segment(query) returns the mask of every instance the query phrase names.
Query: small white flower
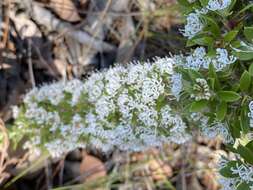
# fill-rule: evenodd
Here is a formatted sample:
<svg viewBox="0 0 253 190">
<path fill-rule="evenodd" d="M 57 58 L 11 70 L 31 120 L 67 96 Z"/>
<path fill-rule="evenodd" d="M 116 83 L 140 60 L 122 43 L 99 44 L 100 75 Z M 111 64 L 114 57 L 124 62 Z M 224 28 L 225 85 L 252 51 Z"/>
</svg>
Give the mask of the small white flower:
<svg viewBox="0 0 253 190">
<path fill-rule="evenodd" d="M 221 176 L 218 180 L 221 185 L 222 185 L 222 189 L 220 190 L 236 190 L 236 186 L 237 180 L 229 178 L 222 177 Z"/>
<path fill-rule="evenodd" d="M 80 97 L 82 92 L 83 92 L 84 88 L 84 86 L 83 82 L 77 79 L 74 79 L 69 81 L 65 84 L 64 88 L 64 92 L 65 91 L 72 94 L 72 98 L 71 103 L 72 106 L 76 105 L 79 100 Z"/>
<path fill-rule="evenodd" d="M 115 108 L 115 106 L 112 100 L 105 96 L 101 96 L 103 97 L 99 98 L 95 104 L 95 108 L 97 115 L 99 119 L 104 120 L 108 115 L 109 117 L 109 114 L 113 112 Z"/>
<path fill-rule="evenodd" d="M 192 138 L 192 136 L 185 131 L 183 132 L 176 132 L 171 134 L 167 139 L 168 140 L 174 143 L 179 144 L 183 144 L 191 140 Z"/>
<path fill-rule="evenodd" d="M 253 102 L 252 100 L 249 104 L 249 108 L 250 112 L 253 112 Z"/>
<path fill-rule="evenodd" d="M 183 88 L 182 83 L 182 75 L 178 73 L 174 73 L 176 74 L 173 74 L 171 78 L 172 84 L 171 90 L 172 94 L 176 97 L 177 101 L 179 101 L 180 95 L 181 92 Z"/>
<path fill-rule="evenodd" d="M 127 90 L 124 90 L 119 96 L 117 100 L 117 105 L 119 108 L 120 113 L 121 113 L 124 120 L 131 120 L 132 116 L 132 110 L 134 107 L 133 108 L 134 102 L 133 98 L 129 95 Z"/>
<path fill-rule="evenodd" d="M 184 65 L 188 68 L 194 69 L 199 70 L 197 69 L 203 68 L 207 69 L 211 61 L 212 60 L 208 57 L 207 57 L 205 48 L 203 47 L 199 47 L 194 50 L 193 54 L 186 57 L 186 65 Z"/>
<path fill-rule="evenodd" d="M 210 139 L 212 139 L 220 135 L 221 136 L 224 143 L 233 143 L 234 141 L 233 137 L 231 135 L 228 130 L 228 127 L 226 123 L 216 122 L 214 122 L 208 126 L 200 126 L 202 127 L 202 131 L 203 135 L 209 138 Z"/>
<path fill-rule="evenodd" d="M 191 13 L 187 16 L 186 20 L 186 24 L 184 28 L 183 33 L 184 36 L 189 38 L 190 39 L 192 38 L 197 34 L 204 28 L 204 24 L 200 17 L 200 14 L 198 13 Z"/>
<path fill-rule="evenodd" d="M 146 103 L 150 103 L 154 102 L 158 98 L 160 94 L 164 93 L 164 84 L 163 84 L 161 79 L 150 78 L 146 78 L 143 82 L 141 91 L 142 97 L 142 102 Z"/>
<path fill-rule="evenodd" d="M 153 66 L 158 69 L 160 74 L 164 75 L 165 74 L 172 75 L 174 73 L 173 68 L 174 63 L 174 59 L 166 57 L 162 58 L 156 57 L 155 59 L 154 57 L 154 62 Z"/>
<path fill-rule="evenodd" d="M 219 71 L 221 70 L 228 65 L 234 63 L 236 61 L 236 57 L 232 56 L 234 55 L 229 56 L 227 50 L 222 48 L 217 48 L 216 51 L 216 58 L 212 60 L 212 64 L 213 63 L 216 70 Z"/>
<path fill-rule="evenodd" d="M 173 117 L 171 113 L 172 110 L 169 105 L 167 105 L 163 107 L 160 112 L 161 118 L 161 123 L 162 127 L 166 128 L 170 127 L 168 126 L 171 125 L 171 120 L 172 122 Z"/>
<path fill-rule="evenodd" d="M 222 156 L 221 155 L 218 163 L 218 168 L 220 169 L 224 168 L 227 164 L 228 162 L 229 161 Z"/>
<path fill-rule="evenodd" d="M 105 72 L 105 78 L 106 84 L 105 88 L 108 95 L 113 96 L 117 93 L 118 89 L 122 86 L 123 79 L 122 75 L 127 71 L 122 67 L 118 66 L 119 67 L 111 68 Z"/>
<path fill-rule="evenodd" d="M 228 8 L 231 3 L 231 0 L 209 0 L 208 4 L 206 8 L 212 11 L 222 10 Z"/>
<path fill-rule="evenodd" d="M 140 105 L 138 117 L 140 121 L 142 121 L 144 125 L 149 127 L 152 126 L 156 126 L 157 124 L 157 119 L 158 115 L 156 110 L 154 108 L 146 106 L 147 105 L 142 105 L 141 107 Z"/>
<path fill-rule="evenodd" d="M 97 100 L 102 94 L 104 88 L 104 84 L 103 81 L 104 77 L 102 73 L 93 73 L 84 84 L 85 91 L 88 93 L 88 98 L 90 102 L 96 102 Z"/>
<path fill-rule="evenodd" d="M 26 118 L 34 120 L 36 122 L 41 125 L 42 124 L 46 123 L 48 119 L 48 112 L 44 109 L 43 108 L 34 106 L 35 107 L 28 107 L 30 108 L 26 110 L 25 114 Z"/>
<path fill-rule="evenodd" d="M 152 67 L 151 64 L 147 63 L 142 64 L 140 63 L 138 64 L 129 64 L 128 71 L 126 78 L 126 83 L 130 85 L 135 84 L 136 89 L 137 88 L 140 88 L 144 79 L 146 79 L 148 72 L 151 71 Z"/>
<path fill-rule="evenodd" d="M 58 105 L 64 98 L 64 92 L 63 94 L 64 87 L 64 83 L 62 82 L 57 82 L 59 83 L 54 83 L 49 85 L 45 85 L 40 88 L 38 92 L 34 97 L 37 101 L 41 102 L 47 100 L 49 100 L 52 105 Z"/>
<path fill-rule="evenodd" d="M 245 164 L 240 164 L 240 166 L 237 162 L 236 165 L 235 169 L 234 167 L 231 168 L 232 174 L 236 174 L 239 175 L 239 176 L 241 179 L 242 180 L 248 183 L 248 182 L 253 181 L 253 168 L 249 166 L 243 165 Z"/>
<path fill-rule="evenodd" d="M 253 129 L 253 101 L 251 101 L 248 106 L 250 111 L 248 114 L 248 116 L 250 120 L 250 127 L 252 127 Z"/>
</svg>

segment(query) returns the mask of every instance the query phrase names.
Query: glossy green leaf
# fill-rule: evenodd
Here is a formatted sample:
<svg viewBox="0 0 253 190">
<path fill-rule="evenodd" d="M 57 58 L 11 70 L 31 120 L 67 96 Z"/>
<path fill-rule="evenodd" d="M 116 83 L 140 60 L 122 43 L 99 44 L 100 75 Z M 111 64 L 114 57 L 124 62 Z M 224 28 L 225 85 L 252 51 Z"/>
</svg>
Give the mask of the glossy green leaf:
<svg viewBox="0 0 253 190">
<path fill-rule="evenodd" d="M 249 27 L 244 27 L 244 35 L 249 42 L 252 42 L 253 38 L 253 26 Z"/>
<path fill-rule="evenodd" d="M 167 101 L 166 103 L 166 99 L 165 96 L 159 96 L 159 98 L 157 100 L 156 108 L 157 110 L 161 110 L 161 109 L 165 104 L 166 106 Z"/>
<path fill-rule="evenodd" d="M 240 116 L 240 123 L 241 129 L 244 134 L 247 134 L 249 131 L 249 125 L 248 110 L 248 106 L 244 105 L 242 107 L 241 105 Z"/>
<path fill-rule="evenodd" d="M 249 88 L 251 84 L 251 76 L 248 71 L 244 71 L 244 72 L 241 77 L 240 80 L 240 89 L 243 91 L 247 91 Z"/>
<path fill-rule="evenodd" d="M 238 120 L 236 119 L 235 121 L 231 122 L 231 124 L 229 126 L 230 131 L 233 137 L 236 138 L 240 138 L 241 125 L 240 120 Z"/>
<path fill-rule="evenodd" d="M 253 76 L 253 63 L 251 63 L 248 70 L 250 75 Z"/>
<path fill-rule="evenodd" d="M 235 47 L 233 45 L 232 49 L 233 49 L 232 53 L 240 60 L 245 61 L 253 59 L 253 44 L 248 43 L 244 42 L 241 41 L 239 46 Z"/>
<path fill-rule="evenodd" d="M 204 109 L 205 108 L 206 108 L 208 101 L 206 100 L 199 100 L 201 101 L 196 101 L 191 104 L 190 111 L 193 112 L 198 112 Z"/>
<path fill-rule="evenodd" d="M 228 43 L 232 41 L 237 35 L 238 34 L 238 30 L 233 30 L 229 32 L 224 36 L 224 41 Z"/>
<path fill-rule="evenodd" d="M 229 12 L 233 9 L 235 4 L 236 4 L 237 0 L 232 0 L 228 8 L 228 12 Z"/>
<path fill-rule="evenodd" d="M 237 186 L 236 190 L 251 190 L 250 185 L 245 182 L 242 182 Z"/>
<path fill-rule="evenodd" d="M 237 151 L 244 160 L 250 164 L 253 164 L 253 151 L 246 147 L 241 145 L 240 144 L 237 148 Z"/>
<path fill-rule="evenodd" d="M 237 154 L 237 150 L 232 146 L 234 145 L 226 144 L 226 146 L 225 146 L 227 151 L 229 151 Z"/>
<path fill-rule="evenodd" d="M 225 102 L 221 102 L 221 104 L 217 106 L 217 117 L 219 120 L 223 120 L 225 118 L 227 111 L 227 103 Z"/>
<path fill-rule="evenodd" d="M 200 2 L 203 7 L 207 6 L 209 1 L 207 0 L 200 0 Z"/>
<path fill-rule="evenodd" d="M 213 86 L 215 90 L 219 90 L 220 89 L 220 85 L 218 77 L 214 67 L 213 64 L 209 64 L 208 76 L 211 81 L 214 80 L 212 83 L 214 83 L 214 86 Z"/>
<path fill-rule="evenodd" d="M 195 70 L 191 69 L 189 69 L 188 72 L 188 74 L 192 80 L 193 81 L 197 80 L 195 79 L 198 78 L 203 78 L 203 75 L 199 72 Z"/>
<path fill-rule="evenodd" d="M 216 21 L 216 20 L 213 19 L 213 18 L 206 15 L 202 15 L 201 17 L 205 20 L 206 24 L 206 30 L 211 32 L 211 34 L 212 34 L 216 37 L 220 36 L 220 28 Z"/>
<path fill-rule="evenodd" d="M 233 102 L 239 100 L 241 97 L 239 94 L 233 91 L 219 91 L 217 94 L 220 99 L 225 102 Z"/>
<path fill-rule="evenodd" d="M 253 140 L 251 141 L 248 143 L 247 143 L 246 147 L 250 149 L 251 150 L 253 150 Z"/>
<path fill-rule="evenodd" d="M 237 161 L 229 161 L 224 168 L 220 169 L 219 172 L 222 176 L 229 178 L 234 178 L 239 176 L 237 175 L 232 173 L 231 169 L 232 167 L 236 167 Z"/>
<path fill-rule="evenodd" d="M 177 2 L 181 5 L 187 7 L 191 6 L 192 5 L 188 2 L 190 1 L 184 0 L 178 0 Z"/>
<path fill-rule="evenodd" d="M 209 46 L 213 45 L 214 39 L 211 37 L 205 36 L 207 37 L 204 37 L 193 39 L 192 40 L 195 44 L 203 46 Z"/>
</svg>

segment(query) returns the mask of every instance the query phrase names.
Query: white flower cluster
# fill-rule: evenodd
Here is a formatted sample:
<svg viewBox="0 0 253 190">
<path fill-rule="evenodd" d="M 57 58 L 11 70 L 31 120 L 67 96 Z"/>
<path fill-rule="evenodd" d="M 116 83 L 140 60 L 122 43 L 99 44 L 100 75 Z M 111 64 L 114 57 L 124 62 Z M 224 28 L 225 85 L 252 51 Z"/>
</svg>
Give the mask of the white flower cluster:
<svg viewBox="0 0 253 190">
<path fill-rule="evenodd" d="M 245 164 L 242 164 L 236 163 L 236 167 L 231 167 L 232 174 L 238 175 L 242 181 L 246 181 L 244 182 L 248 183 L 253 181 L 253 167 Z"/>
<path fill-rule="evenodd" d="M 186 20 L 186 24 L 183 30 L 182 31 L 183 35 L 189 39 L 191 39 L 203 30 L 205 26 L 206 25 L 204 20 L 201 17 L 201 15 L 203 15 L 207 14 L 209 10 L 212 11 L 216 11 L 223 10 L 229 7 L 231 3 L 231 0 L 209 0 L 207 6 L 199 10 L 197 9 L 196 8 L 195 12 L 191 12 L 191 13 L 187 15 Z M 191 3 L 195 2 L 195 0 L 188 0 L 189 3 Z"/>
<path fill-rule="evenodd" d="M 230 178 L 220 177 L 218 181 L 219 181 L 219 185 L 220 183 L 222 187 L 220 190 L 236 190 L 237 188 L 236 189 L 236 184 L 239 182 L 233 178 L 234 179 Z"/>
<path fill-rule="evenodd" d="M 200 16 L 202 14 L 199 12 L 194 12 L 187 15 L 186 20 L 186 24 L 183 30 L 182 31 L 183 35 L 188 38 L 190 39 L 197 35 L 198 33 L 202 31 L 205 25 L 204 21 L 202 20 Z"/>
<path fill-rule="evenodd" d="M 223 10 L 229 7 L 231 3 L 231 0 L 209 0 L 208 4 L 206 8 L 212 11 Z"/>
<path fill-rule="evenodd" d="M 118 66 L 99 73 L 94 73 L 84 82 L 75 79 L 65 83 L 59 82 L 33 89 L 24 97 L 24 113 L 19 114 L 15 109 L 16 116 L 23 115 L 29 122 L 26 127 L 32 126 L 34 135 L 39 141 L 30 141 L 28 145 L 43 146 L 50 152 L 53 157 L 57 157 L 78 147 L 84 147 L 88 145 L 99 147 L 105 151 L 117 147 L 122 150 L 126 150 L 139 151 L 151 146 L 160 146 L 166 142 L 183 143 L 191 139 L 191 135 L 187 131 L 187 126 L 181 117 L 168 104 L 168 100 L 179 99 L 182 88 L 182 76 L 173 70 L 174 60 L 170 58 L 156 58 L 153 63 L 146 63 L 130 64 L 126 67 Z"/>
<path fill-rule="evenodd" d="M 252 100 L 249 104 L 249 108 L 250 112 L 249 111 L 248 116 L 250 120 L 250 127 L 252 127 L 253 129 L 253 102 Z"/>
<path fill-rule="evenodd" d="M 217 71 L 220 71 L 221 70 L 228 65 L 229 65 L 235 62 L 236 61 L 236 57 L 232 55 L 229 56 L 227 50 L 222 48 L 217 48 L 216 51 L 216 55 L 215 59 L 212 59 L 212 62 Z"/>
<path fill-rule="evenodd" d="M 202 100 L 209 100 L 211 96 L 210 90 L 206 80 L 201 78 L 197 78 L 196 80 L 196 84 L 194 84 L 193 88 L 194 92 L 195 93 L 191 94 L 191 98 L 193 98 L 197 101 Z"/>
<path fill-rule="evenodd" d="M 178 73 L 174 73 L 176 74 L 173 74 L 171 79 L 172 81 L 171 89 L 171 93 L 176 97 L 177 101 L 179 100 L 180 96 L 180 94 L 183 88 L 182 81 L 182 75 Z"/>
<path fill-rule="evenodd" d="M 226 143 L 234 143 L 234 140 L 230 133 L 228 129 L 227 123 L 215 122 L 212 123 L 208 125 L 202 126 L 202 131 L 203 135 L 210 139 L 212 139 L 218 136 L 222 137 L 223 142 Z"/>
<path fill-rule="evenodd" d="M 219 182 L 222 186 L 222 189 L 225 190 L 234 190 L 238 189 L 238 185 L 242 183 L 243 182 L 247 184 L 248 184 L 250 189 L 253 190 L 253 167 L 249 165 L 242 162 L 236 160 L 232 160 L 234 166 L 230 167 L 229 169 L 233 178 L 226 178 L 220 175 Z M 225 167 L 229 167 L 230 160 L 222 156 L 221 155 L 218 166 L 218 170 L 221 170 L 225 168 Z"/>
<path fill-rule="evenodd" d="M 234 143 L 234 140 L 229 131 L 227 123 L 222 123 L 218 121 L 214 121 L 210 123 L 209 122 L 209 117 L 206 116 L 200 113 L 192 113 L 190 117 L 191 117 L 191 119 L 199 125 L 201 130 L 202 135 L 210 139 L 214 139 L 216 137 L 221 137 L 224 143 Z"/>
<path fill-rule="evenodd" d="M 237 58 L 232 55 L 229 56 L 227 51 L 226 49 L 218 48 L 216 50 L 216 56 L 212 57 L 208 56 L 204 47 L 199 47 L 195 49 L 191 55 L 187 56 L 178 55 L 174 57 L 174 58 L 178 64 L 182 65 L 184 68 L 188 68 L 196 70 L 202 69 L 200 68 L 208 69 L 210 63 L 211 64 L 212 63 L 213 64 L 216 71 L 220 71 L 229 65 L 235 62 Z"/>
</svg>

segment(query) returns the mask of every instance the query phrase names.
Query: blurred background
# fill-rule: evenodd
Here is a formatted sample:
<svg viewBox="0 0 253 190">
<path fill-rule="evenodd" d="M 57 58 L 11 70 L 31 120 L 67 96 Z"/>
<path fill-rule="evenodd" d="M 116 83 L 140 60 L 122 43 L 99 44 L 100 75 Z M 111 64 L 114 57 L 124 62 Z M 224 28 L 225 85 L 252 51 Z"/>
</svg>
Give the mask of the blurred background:
<svg viewBox="0 0 253 190">
<path fill-rule="evenodd" d="M 8 127 L 13 121 L 11 110 L 11 106 L 21 104 L 23 94 L 32 87 L 55 81 L 77 78 L 85 80 L 91 72 L 108 68 L 116 64 L 126 64 L 130 62 L 151 60 L 157 56 L 162 57 L 187 52 L 185 48 L 185 40 L 179 31 L 183 26 L 183 17 L 180 13 L 180 8 L 175 0 L 0 0 L 0 23 L 0 116 Z M 190 144 L 179 147 L 175 145 L 166 145 L 160 150 L 154 148 L 142 153 L 131 153 L 115 151 L 104 153 L 94 148 L 73 151 L 60 160 L 53 160 L 42 157 L 38 159 L 32 155 L 28 155 L 20 148 L 11 152 L 5 168 L 0 170 L 0 184 L 7 184 L 7 189 L 20 190 L 73 189 L 120 190 L 152 190 L 156 189 L 177 190 L 219 190 L 215 168 L 219 155 L 226 154 L 219 139 L 209 140 L 198 137 Z"/>
</svg>

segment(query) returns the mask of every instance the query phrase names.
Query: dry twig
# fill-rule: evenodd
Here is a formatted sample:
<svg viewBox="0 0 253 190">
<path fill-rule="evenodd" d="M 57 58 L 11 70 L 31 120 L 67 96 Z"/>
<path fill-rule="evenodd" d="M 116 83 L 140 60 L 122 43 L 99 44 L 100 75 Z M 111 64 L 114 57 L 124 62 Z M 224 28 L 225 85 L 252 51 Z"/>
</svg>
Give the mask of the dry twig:
<svg viewBox="0 0 253 190">
<path fill-rule="evenodd" d="M 3 140 L 1 149 L 0 150 L 0 185 L 3 182 L 6 177 L 8 177 L 8 174 L 6 173 L 5 172 L 6 165 L 8 157 L 9 138 L 8 136 L 7 129 L 5 127 L 4 123 L 1 118 L 0 121 L 0 129 L 3 136 Z"/>
</svg>

